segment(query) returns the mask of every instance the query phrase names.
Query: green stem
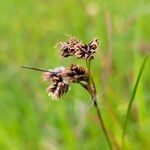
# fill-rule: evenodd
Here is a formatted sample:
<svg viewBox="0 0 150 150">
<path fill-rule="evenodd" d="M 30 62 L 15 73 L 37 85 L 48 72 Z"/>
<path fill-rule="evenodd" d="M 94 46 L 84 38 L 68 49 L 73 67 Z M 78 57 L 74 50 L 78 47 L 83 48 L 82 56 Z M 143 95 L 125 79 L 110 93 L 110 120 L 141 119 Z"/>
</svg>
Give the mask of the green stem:
<svg viewBox="0 0 150 150">
<path fill-rule="evenodd" d="M 100 110 L 98 106 L 97 99 L 93 99 L 95 108 L 97 113 L 98 118 L 100 123 L 100 125 L 104 133 L 108 143 L 110 150 L 112 150 L 112 146 L 111 141 L 109 137 L 108 132 L 104 124 L 104 123 Z"/>
<path fill-rule="evenodd" d="M 100 126 L 102 129 L 104 133 L 109 146 L 110 150 L 112 150 L 112 147 L 111 140 L 110 140 L 108 132 L 104 124 L 104 123 L 101 112 L 98 106 L 97 99 L 97 93 L 95 83 L 91 74 L 91 70 L 90 67 L 91 69 L 90 65 L 90 61 L 86 61 L 87 66 L 89 74 L 89 79 L 90 91 L 91 97 L 94 103 L 94 106 L 96 110 L 100 125 Z"/>
</svg>

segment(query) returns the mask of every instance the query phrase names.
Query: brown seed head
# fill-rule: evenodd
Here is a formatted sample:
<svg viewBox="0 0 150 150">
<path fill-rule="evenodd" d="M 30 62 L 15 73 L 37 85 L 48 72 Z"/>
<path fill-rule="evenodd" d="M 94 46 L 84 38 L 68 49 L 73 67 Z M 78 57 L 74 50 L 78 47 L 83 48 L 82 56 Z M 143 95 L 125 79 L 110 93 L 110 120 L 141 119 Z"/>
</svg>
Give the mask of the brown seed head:
<svg viewBox="0 0 150 150">
<path fill-rule="evenodd" d="M 72 64 L 67 70 L 66 73 L 67 71 L 67 77 L 69 77 L 72 82 L 74 82 L 87 81 L 88 79 L 88 75 L 87 70 L 86 70 L 82 67 L 81 66 Z"/>
<path fill-rule="evenodd" d="M 68 88 L 69 84 L 66 83 L 62 81 L 63 82 L 56 82 L 47 88 L 48 95 L 51 96 L 52 99 L 56 100 L 63 96 L 68 90 Z"/>
<path fill-rule="evenodd" d="M 83 43 L 81 43 L 83 42 L 74 37 L 71 37 L 68 42 L 62 42 L 61 44 L 60 53 L 62 57 L 66 57 L 73 56 L 73 54 L 76 58 L 85 59 L 89 59 L 89 60 L 94 58 L 94 55 L 96 51 L 95 51 L 98 46 L 99 42 L 98 44 L 98 39 L 95 39 L 88 44 L 87 45 Z"/>
<path fill-rule="evenodd" d="M 62 81 L 61 73 L 62 74 L 64 72 L 65 68 L 63 67 L 58 67 L 52 70 L 49 70 L 52 72 L 44 72 L 42 76 L 44 81 L 48 81 L 52 80 L 53 82 L 58 81 L 56 82 L 61 81 Z"/>
<path fill-rule="evenodd" d="M 88 59 L 89 60 L 93 59 L 96 52 L 97 51 L 95 51 L 98 46 L 99 42 L 98 44 L 98 39 L 95 39 L 87 45 L 82 46 L 82 48 L 81 48 L 77 51 L 75 52 L 75 56 L 78 58 Z"/>
<path fill-rule="evenodd" d="M 73 55 L 74 53 L 74 51 L 70 49 L 70 46 L 68 42 L 64 42 L 60 43 L 61 46 L 60 51 L 60 55 L 63 57 L 68 57 Z"/>
<path fill-rule="evenodd" d="M 60 50 L 60 55 L 63 57 L 67 57 L 75 55 L 76 51 L 80 50 L 83 46 L 84 48 L 84 45 L 81 41 L 74 37 L 71 37 L 68 42 L 61 42 L 60 45 L 61 45 Z"/>
<path fill-rule="evenodd" d="M 99 44 L 98 39 L 93 39 L 95 40 L 91 41 L 92 42 L 88 44 L 90 49 L 91 49 L 95 50 L 98 46 Z"/>
</svg>

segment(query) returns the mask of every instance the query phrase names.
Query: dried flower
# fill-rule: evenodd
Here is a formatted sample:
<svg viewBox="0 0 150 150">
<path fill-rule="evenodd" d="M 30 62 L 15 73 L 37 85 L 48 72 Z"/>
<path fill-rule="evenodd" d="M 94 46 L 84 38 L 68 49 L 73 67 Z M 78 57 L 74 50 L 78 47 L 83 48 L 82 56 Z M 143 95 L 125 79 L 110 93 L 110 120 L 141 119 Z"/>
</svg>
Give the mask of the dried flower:
<svg viewBox="0 0 150 150">
<path fill-rule="evenodd" d="M 68 57 L 73 55 L 74 53 L 74 52 L 70 50 L 69 45 L 69 43 L 67 42 L 61 42 L 60 44 L 61 46 L 60 51 L 60 55 L 63 57 Z"/>
<path fill-rule="evenodd" d="M 60 54 L 62 57 L 66 57 L 73 56 L 74 55 L 77 48 L 78 48 L 77 44 L 78 46 L 80 42 L 81 43 L 77 38 L 73 37 L 72 36 L 68 42 L 61 42 L 60 45 L 61 45 L 60 48 Z"/>
<path fill-rule="evenodd" d="M 58 81 L 62 81 L 62 79 L 61 75 L 63 72 L 65 68 L 61 66 L 62 67 L 58 67 L 52 70 L 48 70 L 51 72 L 44 72 L 43 75 L 43 79 L 44 81 L 48 81 L 52 80 L 53 82 Z"/>
<path fill-rule="evenodd" d="M 98 39 L 95 39 L 92 41 L 87 45 L 82 46 L 82 48 L 81 48 L 77 51 L 76 51 L 75 55 L 77 58 L 81 58 L 90 60 L 94 58 L 94 54 L 97 52 L 95 51 L 98 46 Z"/>
<path fill-rule="evenodd" d="M 48 70 L 51 72 L 45 72 L 43 73 L 43 77 L 44 81 L 53 81 L 54 83 L 47 88 L 47 92 L 50 94 L 47 94 L 53 98 L 51 99 L 58 99 L 66 93 L 68 89 L 68 83 L 64 82 L 63 80 L 63 76 L 65 69 L 64 67 L 59 67 L 52 70 Z"/>
<path fill-rule="evenodd" d="M 70 80 L 74 82 L 87 81 L 88 81 L 88 75 L 87 70 L 86 70 L 82 67 L 78 65 L 73 64 L 69 67 L 68 67 L 66 72 L 67 76 L 67 78 L 68 76 Z"/>
<path fill-rule="evenodd" d="M 47 90 L 47 91 L 49 94 L 48 95 L 52 97 L 52 99 L 56 100 L 57 99 L 58 99 L 64 95 L 68 90 L 68 88 L 69 84 L 62 81 L 58 82 L 56 82 L 48 87 Z"/>
<path fill-rule="evenodd" d="M 98 39 L 94 39 L 93 41 L 86 45 L 87 44 L 81 43 L 83 42 L 74 37 L 71 37 L 69 41 L 67 42 L 62 42 L 61 44 L 60 53 L 62 57 L 66 57 L 73 56 L 73 55 L 77 58 L 85 59 L 89 59 L 89 60 L 94 58 L 95 51 L 98 46 Z"/>
<path fill-rule="evenodd" d="M 88 90 L 89 90 L 89 72 L 84 68 L 78 65 L 72 64 L 71 66 L 67 68 L 61 67 L 56 68 L 52 70 L 48 70 L 31 67 L 25 67 L 25 66 L 22 68 L 31 69 L 44 72 L 43 75 L 44 82 L 45 81 L 52 81 L 53 83 L 47 89 L 47 91 L 52 98 L 54 99 L 58 99 L 65 94 L 68 90 L 69 84 L 71 84 L 73 82 L 79 83 L 81 85 Z M 84 44 L 83 42 L 78 39 L 74 37 L 71 37 L 68 42 L 64 42 L 60 43 L 61 45 L 60 52 L 62 57 L 74 56 L 77 58 L 85 59 L 89 61 L 94 58 L 95 51 L 98 46 L 98 39 L 95 39 L 88 44 Z"/>
<path fill-rule="evenodd" d="M 54 100 L 58 99 L 64 95 L 68 90 L 68 88 L 69 84 L 66 82 L 65 81 L 63 77 L 64 77 L 64 72 L 65 74 L 66 70 L 64 67 L 59 67 L 52 70 L 49 70 L 49 72 L 45 72 L 43 73 L 43 77 L 44 81 L 53 81 L 54 83 L 48 87 L 46 91 L 49 93 L 47 94 L 53 98 L 51 99 L 56 99 Z"/>
<path fill-rule="evenodd" d="M 74 82 L 78 83 L 83 84 L 83 82 L 87 83 L 88 81 L 88 74 L 87 70 L 82 67 L 78 65 L 72 64 L 71 66 L 67 68 L 61 67 L 55 69 L 50 71 L 43 74 L 44 80 L 45 81 L 53 81 L 53 84 L 48 87 L 47 89 L 48 95 L 52 97 L 52 99 L 58 99 L 62 96 L 68 91 L 68 87 L 70 83 Z"/>
<path fill-rule="evenodd" d="M 90 49 L 91 49 L 95 50 L 98 46 L 99 44 L 98 39 L 94 39 L 93 42 L 92 40 L 90 44 L 88 44 Z"/>
</svg>

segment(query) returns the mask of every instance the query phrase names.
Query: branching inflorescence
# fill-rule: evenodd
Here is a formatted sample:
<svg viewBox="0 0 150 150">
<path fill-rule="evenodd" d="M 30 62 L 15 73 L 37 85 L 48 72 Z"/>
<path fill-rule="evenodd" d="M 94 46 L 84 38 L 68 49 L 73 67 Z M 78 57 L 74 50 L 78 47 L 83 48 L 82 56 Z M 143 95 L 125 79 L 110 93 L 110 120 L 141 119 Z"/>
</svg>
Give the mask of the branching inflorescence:
<svg viewBox="0 0 150 150">
<path fill-rule="evenodd" d="M 54 83 L 48 87 L 46 91 L 47 91 L 49 96 L 51 96 L 51 98 L 57 100 L 62 97 L 65 93 L 67 93 L 69 85 L 74 82 L 82 84 L 86 84 L 88 81 L 88 75 L 87 70 L 86 70 L 78 65 L 76 65 L 72 64 L 70 67 L 66 68 L 62 67 L 52 70 L 52 72 L 47 72 L 43 73 L 43 77 L 44 81 L 51 81 Z"/>
<path fill-rule="evenodd" d="M 108 132 L 104 124 L 100 110 L 98 106 L 97 99 L 97 93 L 94 80 L 93 79 L 91 72 L 91 60 L 94 59 L 94 55 L 99 44 L 98 39 L 96 39 L 92 40 L 89 44 L 85 44 L 81 41 L 78 39 L 74 37 L 70 37 L 70 39 L 66 42 L 60 42 L 59 45 L 59 49 L 60 55 L 64 58 L 71 56 L 75 56 L 77 59 L 81 59 L 85 60 L 87 67 L 88 68 L 85 68 L 75 64 L 72 64 L 68 67 L 59 67 L 53 70 L 49 70 L 39 69 L 31 67 L 22 67 L 27 69 L 31 69 L 44 72 L 43 77 L 44 81 L 48 82 L 52 82 L 52 83 L 47 89 L 48 94 L 52 99 L 57 100 L 61 98 L 65 93 L 67 93 L 69 86 L 73 83 L 77 83 L 79 84 L 88 91 L 91 96 L 94 105 L 96 110 L 100 125 L 100 126 L 103 130 L 110 148 L 112 150 L 111 141 L 109 137 Z"/>
<path fill-rule="evenodd" d="M 49 96 L 51 96 L 51 98 L 57 100 L 62 97 L 65 93 L 67 93 L 69 85 L 72 83 L 78 83 L 88 90 L 90 93 L 90 81 L 89 83 L 90 76 L 88 70 L 80 66 L 75 64 L 71 64 L 70 66 L 66 68 L 62 67 L 57 68 L 53 70 L 50 71 L 52 72 L 47 72 L 43 73 L 43 77 L 44 81 L 51 81 L 54 83 L 48 87 L 47 90 Z M 98 39 L 95 39 L 88 44 L 85 44 L 76 38 L 75 37 L 71 37 L 68 42 L 61 42 L 59 43 L 60 47 L 60 54 L 63 58 L 71 56 L 74 56 L 79 59 L 84 59 L 87 61 L 91 61 L 94 57 L 95 51 L 98 46 Z"/>
</svg>

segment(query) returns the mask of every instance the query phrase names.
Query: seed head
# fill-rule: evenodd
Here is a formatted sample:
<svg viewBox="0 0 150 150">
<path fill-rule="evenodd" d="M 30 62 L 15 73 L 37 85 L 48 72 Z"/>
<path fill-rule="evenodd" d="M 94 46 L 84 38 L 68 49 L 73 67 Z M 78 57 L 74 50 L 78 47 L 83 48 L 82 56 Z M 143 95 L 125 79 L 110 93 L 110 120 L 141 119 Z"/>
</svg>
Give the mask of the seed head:
<svg viewBox="0 0 150 150">
<path fill-rule="evenodd" d="M 60 54 L 62 57 L 66 57 L 73 56 L 74 55 L 77 48 L 77 46 L 80 42 L 81 43 L 77 38 L 73 37 L 71 37 L 68 42 L 61 42 L 60 45 Z"/>
<path fill-rule="evenodd" d="M 83 45 L 82 48 L 81 48 L 77 51 L 76 51 L 75 55 L 77 58 L 81 58 L 82 60 L 82 58 L 88 60 L 90 60 L 94 58 L 94 54 L 97 52 L 95 51 L 98 46 L 99 42 L 98 44 L 98 39 L 95 39 L 92 41 L 87 45 Z"/>
<path fill-rule="evenodd" d="M 58 82 L 56 82 L 48 87 L 47 90 L 49 97 L 50 95 L 52 99 L 56 100 L 63 96 L 68 90 L 68 86 L 70 85 L 62 81 Z"/>
<path fill-rule="evenodd" d="M 88 75 L 87 70 L 86 70 L 82 67 L 78 65 L 72 64 L 69 68 L 68 66 L 66 73 L 67 71 L 67 76 L 69 77 L 71 81 L 76 82 L 87 81 L 88 79 Z"/>
<path fill-rule="evenodd" d="M 74 53 L 70 48 L 69 43 L 67 42 L 63 42 L 59 44 L 61 45 L 60 51 L 60 55 L 63 57 L 68 57 L 73 55 Z"/>
<path fill-rule="evenodd" d="M 71 37 L 69 41 L 67 42 L 62 42 L 61 44 L 60 53 L 62 57 L 66 57 L 73 56 L 73 54 L 76 58 L 85 59 L 89 59 L 89 60 L 94 58 L 95 51 L 98 46 L 99 42 L 98 44 L 98 39 L 95 39 L 88 44 L 87 45 L 85 44 L 81 41 L 74 37 Z"/>
<path fill-rule="evenodd" d="M 88 44 L 90 49 L 91 49 L 95 50 L 98 46 L 99 44 L 98 39 L 93 39 L 95 40 L 91 41 L 92 42 Z"/>
<path fill-rule="evenodd" d="M 88 86 L 89 80 L 89 75 L 87 70 L 82 67 L 78 65 L 72 64 L 69 68 L 60 67 L 50 71 L 43 74 L 43 77 L 45 81 L 53 81 L 53 84 L 48 87 L 47 89 L 48 95 L 52 97 L 52 99 L 58 99 L 64 95 L 68 90 L 69 84 L 71 84 L 73 82 L 79 83 L 79 84 L 88 89 L 87 84 Z M 60 45 L 60 53 L 62 57 L 65 57 L 74 56 L 77 58 L 83 59 L 90 60 L 94 58 L 95 51 L 98 46 L 98 39 L 95 39 L 88 44 L 84 44 L 83 42 L 78 39 L 74 37 L 72 37 L 66 42 L 61 42 Z"/>
<path fill-rule="evenodd" d="M 43 79 L 44 81 L 48 81 L 52 80 L 53 82 L 58 81 L 56 82 L 61 81 L 62 81 L 61 73 L 62 74 L 64 72 L 65 68 L 61 66 L 62 67 L 58 67 L 52 70 L 48 70 L 51 72 L 44 72 L 43 75 Z"/>
</svg>

